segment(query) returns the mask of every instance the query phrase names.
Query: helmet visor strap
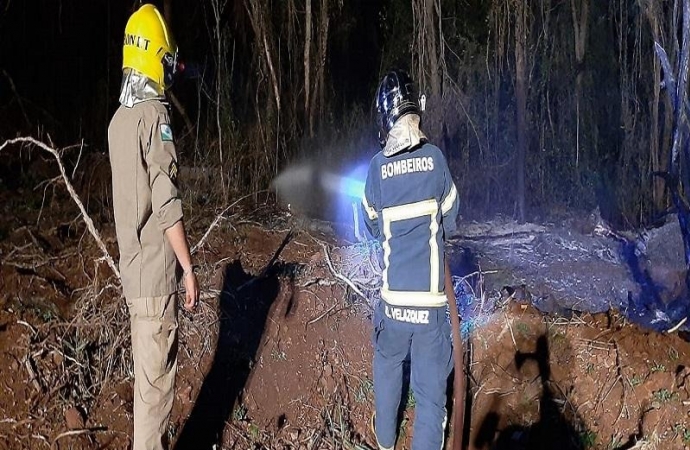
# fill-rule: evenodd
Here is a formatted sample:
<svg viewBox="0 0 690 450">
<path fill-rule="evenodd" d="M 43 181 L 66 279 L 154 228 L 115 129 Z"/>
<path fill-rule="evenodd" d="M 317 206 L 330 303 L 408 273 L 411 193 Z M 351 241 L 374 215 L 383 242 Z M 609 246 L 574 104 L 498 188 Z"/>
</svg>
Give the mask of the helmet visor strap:
<svg viewBox="0 0 690 450">
<path fill-rule="evenodd" d="M 163 56 L 161 62 L 163 67 L 164 75 L 164 83 L 166 88 L 170 87 L 173 83 L 175 75 L 177 71 L 177 59 L 178 55 L 176 51 L 173 55 L 167 52 Z"/>
</svg>

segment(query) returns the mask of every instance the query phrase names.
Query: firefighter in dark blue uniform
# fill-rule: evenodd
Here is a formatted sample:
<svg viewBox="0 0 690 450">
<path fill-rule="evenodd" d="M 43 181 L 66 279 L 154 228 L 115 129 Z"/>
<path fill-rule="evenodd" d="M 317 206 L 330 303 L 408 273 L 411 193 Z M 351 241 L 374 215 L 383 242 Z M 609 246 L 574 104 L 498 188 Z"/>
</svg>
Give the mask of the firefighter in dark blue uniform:
<svg viewBox="0 0 690 450">
<path fill-rule="evenodd" d="M 404 71 L 394 70 L 385 75 L 378 88 L 376 96 L 376 109 L 381 150 L 370 162 L 362 205 L 366 224 L 370 232 L 381 241 L 384 252 L 382 299 L 374 315 L 374 353 L 375 431 L 379 450 L 393 450 L 396 441 L 397 417 L 402 396 L 403 362 L 410 355 L 410 381 L 416 404 L 412 450 L 442 449 L 446 420 L 446 385 L 453 365 L 450 326 L 446 319 L 447 300 L 444 290 L 445 263 L 444 242 L 455 230 L 458 207 L 458 196 L 445 159 L 440 149 L 429 143 L 420 129 L 420 110 L 413 80 Z"/>
</svg>

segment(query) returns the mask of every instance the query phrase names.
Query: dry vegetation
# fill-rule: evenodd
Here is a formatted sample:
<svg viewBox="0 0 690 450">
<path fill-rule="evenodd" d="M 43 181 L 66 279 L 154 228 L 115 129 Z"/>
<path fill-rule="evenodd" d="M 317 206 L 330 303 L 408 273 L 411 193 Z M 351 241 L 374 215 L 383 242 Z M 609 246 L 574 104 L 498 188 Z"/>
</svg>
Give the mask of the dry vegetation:
<svg viewBox="0 0 690 450">
<path fill-rule="evenodd" d="M 486 217 L 498 212 L 523 219 L 535 216 L 561 217 L 599 206 L 604 217 L 626 227 L 650 222 L 670 204 L 664 184 L 649 174 L 666 169 L 672 138 L 673 110 L 663 94 L 659 64 L 653 53 L 653 40 L 665 44 L 672 64 L 679 60 L 676 30 L 680 2 L 493 0 L 487 3 L 440 0 L 392 0 L 377 8 L 373 29 L 383 42 L 365 42 L 380 53 L 373 64 L 342 57 L 358 50 L 346 45 L 363 32 L 354 18 L 368 2 L 289 0 L 283 2 L 207 0 L 177 10 L 201 22 L 179 29 L 180 41 L 208 50 L 208 61 L 197 68 L 199 73 L 177 86 L 172 100 L 182 168 L 184 206 L 205 288 L 203 305 L 195 316 L 181 315 L 181 375 L 170 435 L 178 440 L 199 402 L 215 394 L 203 385 L 208 376 L 234 380 L 217 415 L 224 449 L 369 449 L 373 441 L 369 428 L 372 394 L 366 299 L 376 291 L 376 260 L 360 261 L 366 272 L 343 270 L 342 263 L 352 257 L 332 239 L 299 225 L 296 219 L 263 204 L 273 202 L 268 187 L 278 172 L 294 160 L 307 159 L 340 168 L 359 158 L 368 159 L 376 147 L 369 109 L 378 67 L 407 66 L 428 97 L 424 129 L 447 154 L 461 195 L 464 217 Z M 0 448 L 126 448 L 130 439 L 132 374 L 126 309 L 120 297 L 109 194 L 110 172 L 98 145 L 57 148 L 48 137 L 59 132 L 62 124 L 18 91 L 9 73 L 2 71 L 12 88 L 11 101 L 0 109 L 0 136 L 36 135 L 5 141 L 0 150 L 4 158 L 0 188 L 3 217 L 0 221 L 0 362 Z M 581 449 L 679 449 L 690 445 L 688 345 L 677 336 L 655 335 L 630 325 L 613 313 L 603 316 L 548 317 L 511 301 L 492 311 L 491 320 L 473 335 L 471 442 L 477 448 L 548 445 Z M 103 142 L 104 127 L 93 118 L 109 116 L 105 102 L 88 114 L 77 111 L 94 143 Z M 234 315 L 256 325 L 260 334 L 238 335 L 227 327 L 243 325 Z M 483 309 L 498 287 L 490 284 L 474 293 Z M 404 413 L 400 445 L 409 444 L 410 408 Z M 354 61 L 372 69 L 364 76 L 349 69 Z M 361 82 L 354 94 L 344 92 L 355 77 Z M 208 30 L 200 45 L 193 30 Z M 63 132 L 60 141 L 75 142 L 75 135 Z M 565 433 L 542 442 L 553 431 Z"/>
</svg>

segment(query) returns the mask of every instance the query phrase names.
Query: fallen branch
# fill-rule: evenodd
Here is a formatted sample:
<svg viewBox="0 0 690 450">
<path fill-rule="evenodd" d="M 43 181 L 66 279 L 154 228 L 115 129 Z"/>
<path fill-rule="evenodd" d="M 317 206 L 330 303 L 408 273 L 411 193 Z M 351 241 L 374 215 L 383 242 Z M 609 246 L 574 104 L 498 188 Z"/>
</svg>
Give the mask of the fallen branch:
<svg viewBox="0 0 690 450">
<path fill-rule="evenodd" d="M 65 437 L 81 435 L 86 434 L 92 434 L 99 431 L 107 431 L 107 427 L 99 427 L 95 428 L 83 429 L 67 431 L 60 434 L 54 439 L 50 449 L 57 449 L 57 441 Z"/>
<path fill-rule="evenodd" d="M 16 323 L 19 324 L 23 325 L 27 327 L 31 330 L 33 337 L 36 337 L 38 334 L 37 330 L 32 326 L 28 323 L 22 320 L 17 320 Z"/>
<path fill-rule="evenodd" d="M 81 200 L 77 194 L 66 173 L 66 171 L 59 154 L 57 150 L 49 146 L 42 142 L 30 137 L 21 137 L 5 141 L 0 147 L 0 151 L 10 145 L 18 143 L 27 143 L 32 144 L 44 150 L 54 156 L 59 168 L 66 187 L 70 195 L 78 207 L 85 223 L 89 231 L 95 240 L 103 254 L 103 257 L 117 278 L 121 279 L 120 273 L 114 261 L 110 255 L 97 229 L 96 229 Z"/>
<path fill-rule="evenodd" d="M 261 191 L 255 192 L 241 197 L 221 211 L 216 217 L 207 230 L 198 242 L 192 247 L 191 252 L 193 254 L 203 245 L 210 235 L 212 231 L 219 223 L 221 219 L 223 219 L 225 213 L 230 209 L 236 205 L 243 200 L 252 196 L 257 195 L 267 191 L 263 190 Z"/>
<path fill-rule="evenodd" d="M 36 374 L 36 372 L 33 367 L 31 359 L 28 357 L 23 361 L 29 375 L 29 378 L 35 389 L 40 394 L 42 391 L 41 385 Z"/>
<path fill-rule="evenodd" d="M 306 288 L 314 285 L 319 286 L 332 286 L 337 283 L 337 281 L 331 280 L 327 280 L 319 278 L 308 280 L 299 285 L 298 283 L 297 287 L 302 288 Z"/>
<path fill-rule="evenodd" d="M 487 239 L 508 238 L 529 235 L 536 235 L 546 232 L 546 227 L 541 225 L 529 223 L 520 224 L 513 221 L 506 222 L 494 221 L 482 223 L 471 223 L 467 224 L 463 227 L 462 232 L 454 236 L 453 239 Z"/>
<path fill-rule="evenodd" d="M 55 261 L 72 257 L 77 256 L 78 252 L 71 252 L 64 255 L 46 258 L 40 261 L 33 261 L 28 263 L 24 262 L 17 262 L 8 260 L 9 256 L 2 261 L 3 264 L 23 270 L 34 271 L 51 263 Z M 54 268 L 53 270 L 57 272 Z M 64 279 L 64 276 L 61 277 Z"/>
<path fill-rule="evenodd" d="M 232 205 L 227 207 L 219 214 L 218 214 L 205 233 L 202 237 L 191 249 L 191 254 L 194 254 L 205 242 L 209 236 L 211 232 L 218 224 L 223 217 L 226 212 L 230 209 Z"/>
<path fill-rule="evenodd" d="M 355 292 L 361 297 L 368 302 L 368 299 L 354 283 L 346 277 L 336 271 L 331 261 L 328 250 L 326 244 L 319 242 L 323 249 L 326 261 L 332 274 L 338 279 L 342 281 L 348 285 Z"/>
<path fill-rule="evenodd" d="M 50 443 L 46 437 L 42 435 L 38 434 L 32 434 L 30 437 L 41 441 L 45 443 L 46 445 L 50 446 Z"/>
<path fill-rule="evenodd" d="M 479 237 L 461 236 L 452 238 L 449 242 L 456 244 L 460 244 L 466 241 L 474 242 L 476 241 L 480 241 L 488 245 L 497 247 L 504 246 L 526 245 L 531 243 L 536 239 L 536 235 L 530 234 L 519 234 L 521 235 L 503 236 L 483 236 Z"/>
<path fill-rule="evenodd" d="M 308 321 L 306 325 L 309 325 L 314 323 L 320 320 L 334 310 L 337 305 L 338 304 L 334 304 L 333 306 L 317 317 L 309 321 Z"/>
<path fill-rule="evenodd" d="M 671 329 L 667 330 L 667 334 L 671 334 L 679 330 L 685 323 L 688 319 L 688 317 L 684 317 L 679 323 L 673 327 Z"/>
</svg>

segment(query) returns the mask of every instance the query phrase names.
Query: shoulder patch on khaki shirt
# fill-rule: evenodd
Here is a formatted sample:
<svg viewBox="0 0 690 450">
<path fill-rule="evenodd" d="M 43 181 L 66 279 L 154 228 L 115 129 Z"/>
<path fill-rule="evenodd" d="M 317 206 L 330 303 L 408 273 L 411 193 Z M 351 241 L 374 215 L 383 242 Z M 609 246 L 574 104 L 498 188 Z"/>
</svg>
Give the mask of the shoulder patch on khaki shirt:
<svg viewBox="0 0 690 450">
<path fill-rule="evenodd" d="M 172 143 L 173 139 L 173 135 L 172 130 L 169 124 L 160 124 L 160 130 L 161 140 L 165 142 L 167 141 Z"/>
</svg>

